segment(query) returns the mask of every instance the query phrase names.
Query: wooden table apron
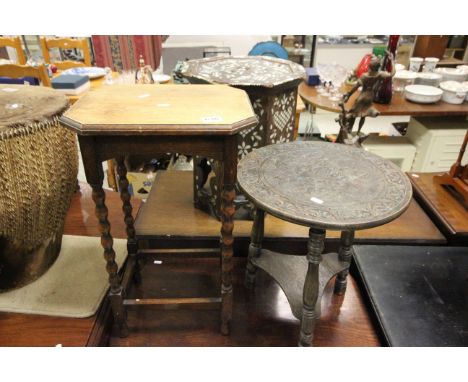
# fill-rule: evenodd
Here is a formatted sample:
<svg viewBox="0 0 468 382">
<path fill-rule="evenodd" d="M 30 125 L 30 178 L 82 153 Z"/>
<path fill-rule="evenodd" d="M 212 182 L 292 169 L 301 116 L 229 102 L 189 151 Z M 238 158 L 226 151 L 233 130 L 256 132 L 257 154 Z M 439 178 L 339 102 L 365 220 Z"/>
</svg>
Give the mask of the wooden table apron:
<svg viewBox="0 0 468 382">
<path fill-rule="evenodd" d="M 185 136 L 168 134 L 166 135 L 108 135 L 104 136 L 94 135 L 78 135 L 87 180 L 93 190 L 93 199 L 96 205 L 96 215 L 99 220 L 101 235 L 101 242 L 104 249 L 104 256 L 107 263 L 106 269 L 109 275 L 111 303 L 118 319 L 125 321 L 125 312 L 123 306 L 123 292 L 122 283 L 119 277 L 115 256 L 104 191 L 102 187 L 104 178 L 102 162 L 109 159 L 117 158 L 120 188 L 128 240 L 128 252 L 131 258 L 136 256 L 137 248 L 132 210 L 124 160 L 124 155 L 139 154 L 150 154 L 172 152 L 213 157 L 223 162 L 224 172 L 222 199 L 221 250 L 222 267 L 221 308 L 222 333 L 227 334 L 229 321 L 232 315 L 232 288 L 233 224 L 235 189 L 237 170 L 237 134 L 212 136 Z"/>
</svg>

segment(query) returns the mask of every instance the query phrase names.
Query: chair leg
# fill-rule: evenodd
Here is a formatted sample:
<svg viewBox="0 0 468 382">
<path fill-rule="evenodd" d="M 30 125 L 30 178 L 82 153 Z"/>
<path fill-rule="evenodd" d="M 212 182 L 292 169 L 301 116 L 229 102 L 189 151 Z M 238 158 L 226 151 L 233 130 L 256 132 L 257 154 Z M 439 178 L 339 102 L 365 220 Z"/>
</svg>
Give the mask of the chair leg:
<svg viewBox="0 0 468 382">
<path fill-rule="evenodd" d="M 255 282 L 256 272 L 256 268 L 252 261 L 252 260 L 260 255 L 264 233 L 264 211 L 260 209 L 256 209 L 254 220 L 251 233 L 251 241 L 249 247 L 248 257 L 245 275 L 245 286 L 250 289 L 254 286 Z"/>
<path fill-rule="evenodd" d="M 340 261 L 348 263 L 348 268 L 339 273 L 336 278 L 334 289 L 334 294 L 338 295 L 342 295 L 345 293 L 347 285 L 347 277 L 349 273 L 349 267 L 353 255 L 353 251 L 354 231 L 343 231 L 341 234 L 340 246 L 339 251 L 339 257 Z"/>
</svg>

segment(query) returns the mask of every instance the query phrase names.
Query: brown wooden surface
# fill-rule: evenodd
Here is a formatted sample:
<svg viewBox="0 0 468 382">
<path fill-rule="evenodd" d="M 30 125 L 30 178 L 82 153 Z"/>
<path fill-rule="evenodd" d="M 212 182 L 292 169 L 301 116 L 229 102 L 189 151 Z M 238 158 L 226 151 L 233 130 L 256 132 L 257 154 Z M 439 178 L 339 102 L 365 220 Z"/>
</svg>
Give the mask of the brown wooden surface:
<svg viewBox="0 0 468 382">
<path fill-rule="evenodd" d="M 413 185 L 415 196 L 441 230 L 447 237 L 450 243 L 463 245 L 468 245 L 468 210 L 454 196 L 448 189 L 434 182 L 434 175 L 438 175 L 443 173 L 414 173 L 409 176 Z"/>
<path fill-rule="evenodd" d="M 166 134 L 183 135 L 231 135 L 246 127 L 254 126 L 258 122 L 246 93 L 242 90 L 223 85 L 214 85 L 210 86 L 200 85 L 181 86 L 168 84 L 163 86 L 147 85 L 117 85 L 102 87 L 86 94 L 77 101 L 70 110 L 65 113 L 63 120 L 82 135 L 108 135 L 143 134 L 162 135 Z M 206 119 L 212 118 L 211 122 Z"/>
<path fill-rule="evenodd" d="M 440 116 L 463 115 L 468 115 L 468 103 L 463 103 L 459 105 L 449 104 L 441 100 L 434 104 L 419 104 L 407 101 L 402 93 L 394 92 L 391 103 L 387 105 L 374 103 L 374 107 L 383 115 L 392 116 L 406 115 L 413 116 Z M 328 98 L 318 95 L 315 87 L 309 86 L 304 82 L 299 85 L 299 94 L 304 102 L 318 108 L 333 112 L 340 113 L 339 105 L 334 105 L 332 101 Z M 346 105 L 351 105 L 361 92 L 356 91 Z M 342 91 L 347 92 L 351 88 L 343 85 Z"/>
<path fill-rule="evenodd" d="M 292 314 L 286 297 L 275 281 L 262 271 L 258 271 L 257 286 L 253 292 L 249 292 L 244 286 L 245 259 L 235 258 L 233 276 L 234 298 L 234 307 L 230 336 L 224 336 L 218 333 L 219 319 L 212 309 L 203 308 L 171 309 L 154 306 L 134 306 L 128 308 L 129 337 L 121 339 L 114 330 L 110 340 L 110 346 L 297 346 L 299 322 Z M 157 266 L 153 261 L 159 257 L 149 258 L 142 272 L 142 284 L 128 291 L 130 297 L 147 297 L 156 296 L 164 298 L 172 298 L 180 296 L 194 297 L 219 293 L 219 259 L 170 259 Z M 333 282 L 328 285 L 322 299 L 322 316 L 315 330 L 314 346 L 380 346 L 379 341 L 353 277 L 349 277 L 347 290 L 345 296 L 333 296 Z"/>
<path fill-rule="evenodd" d="M 434 57 L 442 59 L 448 44 L 450 36 L 446 35 L 418 35 L 414 44 L 412 55 L 414 57 L 420 57 L 424 58 L 429 57 Z"/>
<path fill-rule="evenodd" d="M 85 346 L 92 341 L 99 342 L 99 338 L 95 339 L 94 331 L 99 331 L 96 323 L 97 315 L 87 318 L 80 319 L 11 313 L 0 313 L 0 346 L 54 346 L 58 344 L 65 346 Z M 74 195 L 65 221 L 64 234 L 83 236 L 100 236 L 97 219 L 95 219 L 94 212 L 95 205 L 91 197 L 91 189 L 88 185 L 80 184 L 80 191 Z M 115 238 L 126 238 L 125 226 L 120 197 L 118 193 L 111 191 L 106 191 L 107 206 L 110 212 L 110 220 Z M 138 211 L 141 201 L 133 200 L 133 207 Z"/>
<path fill-rule="evenodd" d="M 7 47 L 11 47 L 15 49 L 16 50 L 17 58 L 17 64 L 24 65 L 25 65 L 27 61 L 23 51 L 21 39 L 19 36 L 9 38 L 0 36 L 0 48 Z"/>
<path fill-rule="evenodd" d="M 208 214 L 193 207 L 192 189 L 191 184 L 193 174 L 189 171 L 168 171 L 166 172 L 158 172 L 153 188 L 157 191 L 147 200 L 145 208 L 140 211 L 135 226 L 138 235 L 145 235 L 163 237 L 197 237 L 202 238 L 219 237 L 219 222 Z M 376 228 L 356 231 L 356 242 L 380 240 L 410 243 L 420 242 L 445 243 L 445 238 L 427 216 L 418 204 L 413 199 L 408 209 L 398 218 L 392 222 Z M 294 238 L 307 240 L 308 236 L 308 228 L 283 221 L 268 214 L 265 219 L 265 238 Z M 234 238 L 250 237 L 252 222 L 245 220 L 235 220 Z M 340 231 L 327 231 L 327 238 L 340 238 Z M 180 219 L 183 215 L 183 225 Z"/>
</svg>

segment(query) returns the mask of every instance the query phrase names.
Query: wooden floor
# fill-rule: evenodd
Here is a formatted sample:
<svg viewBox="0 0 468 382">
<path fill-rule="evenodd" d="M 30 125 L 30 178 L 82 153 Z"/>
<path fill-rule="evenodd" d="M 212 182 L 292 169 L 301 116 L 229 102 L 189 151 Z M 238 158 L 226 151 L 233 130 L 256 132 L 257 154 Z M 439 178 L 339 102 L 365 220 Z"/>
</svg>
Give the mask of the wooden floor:
<svg viewBox="0 0 468 382">
<path fill-rule="evenodd" d="M 219 333 L 219 311 L 217 307 L 192 309 L 186 308 L 180 310 L 176 309 L 134 306 L 128 308 L 129 337 L 121 340 L 114 329 L 110 340 L 110 346 L 297 346 L 299 330 L 299 321 L 293 317 L 284 293 L 266 273 L 259 271 L 257 285 L 254 291 L 248 291 L 243 284 L 245 258 L 236 258 L 233 277 L 234 299 L 233 319 L 230 336 L 224 336 Z M 133 298 L 164 297 L 216 297 L 219 293 L 219 259 L 177 259 L 163 260 L 162 264 L 154 264 L 156 257 L 149 260 L 144 267 L 142 284 L 128 292 Z M 354 280 L 350 276 L 348 289 L 344 297 L 334 296 L 332 292 L 333 283 L 329 283 L 322 300 L 322 318 L 316 328 L 314 346 L 379 346 L 380 343 Z"/>
<path fill-rule="evenodd" d="M 236 257 L 234 273 L 234 313 L 231 336 L 227 337 L 218 334 L 219 318 L 217 307 L 210 310 L 157 310 L 153 308 L 132 307 L 129 311 L 130 336 L 123 340 L 112 334 L 110 346 L 296 346 L 298 331 L 298 322 L 292 315 L 285 297 L 276 284 L 264 273 L 259 274 L 258 286 L 254 293 L 247 292 L 242 283 L 245 259 Z M 89 318 L 79 319 L 8 313 L 0 313 L 0 346 L 85 346 L 99 343 L 99 331 L 104 329 L 105 322 L 97 322 L 97 315 Z M 317 328 L 315 344 L 319 346 L 377 346 L 379 342 L 355 283 L 351 277 L 345 298 L 333 297 L 329 288 L 324 295 L 322 319 Z M 140 287 L 128 292 L 133 295 L 148 296 L 181 296 L 200 295 L 207 292 L 215 296 L 219 290 L 219 260 L 215 259 L 164 261 L 162 265 L 155 265 L 150 260 L 143 270 L 143 282 Z M 99 235 L 90 188 L 82 184 L 80 193 L 75 194 L 65 223 L 65 234 L 95 236 Z M 106 191 L 106 203 L 109 209 L 109 217 L 114 237 L 124 238 L 125 234 L 119 194 Z M 139 201 L 134 201 L 135 210 L 139 208 Z"/>
</svg>

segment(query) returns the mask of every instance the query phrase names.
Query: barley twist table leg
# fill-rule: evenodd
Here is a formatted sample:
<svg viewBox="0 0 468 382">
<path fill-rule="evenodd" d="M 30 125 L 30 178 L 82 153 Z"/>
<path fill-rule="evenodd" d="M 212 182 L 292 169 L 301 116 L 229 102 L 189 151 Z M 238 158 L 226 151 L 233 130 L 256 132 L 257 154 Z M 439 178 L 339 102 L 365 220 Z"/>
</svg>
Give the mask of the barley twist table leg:
<svg viewBox="0 0 468 382">
<path fill-rule="evenodd" d="M 245 285 L 248 289 L 252 288 L 255 282 L 256 272 L 256 268 L 251 260 L 260 255 L 264 233 L 264 211 L 260 209 L 256 209 L 254 220 L 251 233 L 251 241 L 249 247 L 248 257 L 245 275 Z"/>
<path fill-rule="evenodd" d="M 309 233 L 307 260 L 308 260 L 308 268 L 304 284 L 303 295 L 303 308 L 300 333 L 299 346 L 312 346 L 315 324 L 317 319 L 319 318 L 315 309 L 317 303 L 319 292 L 319 266 L 322 259 L 322 253 L 324 248 L 325 234 L 325 230 L 310 228 Z"/>
<path fill-rule="evenodd" d="M 222 272 L 221 277 L 222 281 L 221 290 L 222 303 L 221 312 L 221 333 L 225 335 L 229 334 L 232 315 L 233 293 L 232 281 L 233 257 L 233 240 L 234 217 L 235 211 L 234 200 L 236 195 L 235 186 L 237 175 L 237 135 L 225 137 L 224 146 L 221 202 L 221 268 Z"/>
<path fill-rule="evenodd" d="M 123 303 L 123 291 L 118 273 L 118 266 L 115 260 L 115 252 L 113 248 L 113 239 L 110 233 L 110 224 L 108 220 L 108 210 L 105 204 L 105 193 L 101 184 L 95 185 L 97 184 L 91 185 L 93 190 L 92 195 L 93 200 L 95 203 L 95 209 L 96 217 L 98 218 L 101 235 L 101 244 L 104 249 L 104 257 L 106 261 L 106 269 L 108 273 L 110 286 L 109 296 L 115 323 L 116 323 L 119 329 L 119 333 L 121 337 L 126 337 L 128 334 L 128 330 L 126 320 L 126 315 Z"/>
<path fill-rule="evenodd" d="M 342 231 L 341 236 L 339 254 L 339 260 L 346 263 L 350 264 L 353 255 L 353 251 L 354 231 Z M 348 268 L 339 273 L 336 278 L 334 289 L 334 294 L 338 295 L 342 295 L 345 293 L 347 285 L 347 277 L 349 273 L 349 265 Z"/>
<path fill-rule="evenodd" d="M 122 208 L 124 215 L 124 221 L 126 226 L 128 255 L 132 257 L 135 265 L 133 276 L 133 280 L 137 283 L 141 283 L 141 278 L 140 269 L 137 257 L 137 242 L 135 236 L 134 219 L 132 213 L 131 196 L 128 190 L 129 184 L 127 177 L 127 169 L 124 162 L 124 157 L 116 158 L 117 166 L 117 172 L 119 176 L 119 180 L 120 196 L 123 204 Z"/>
</svg>

